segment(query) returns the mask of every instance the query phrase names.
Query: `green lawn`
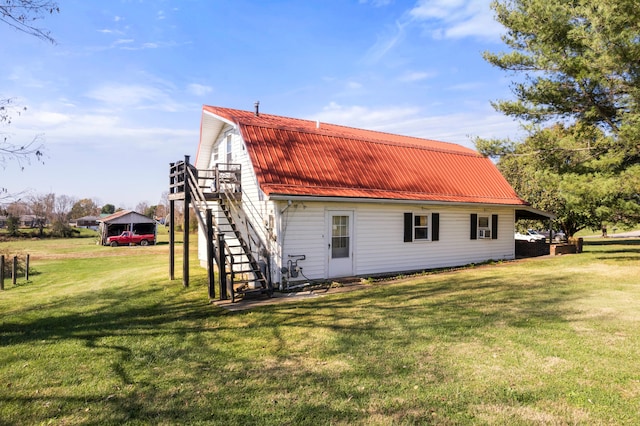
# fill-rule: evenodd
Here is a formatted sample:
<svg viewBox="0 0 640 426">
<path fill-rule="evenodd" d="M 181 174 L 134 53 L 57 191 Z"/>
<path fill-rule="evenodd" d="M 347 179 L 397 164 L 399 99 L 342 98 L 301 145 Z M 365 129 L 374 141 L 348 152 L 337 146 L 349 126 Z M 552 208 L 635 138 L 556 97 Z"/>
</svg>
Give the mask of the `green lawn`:
<svg viewBox="0 0 640 426">
<path fill-rule="evenodd" d="M 586 240 L 585 253 L 484 266 L 458 271 L 375 283 L 362 290 L 259 307 L 249 311 L 229 312 L 207 302 L 206 274 L 192 255 L 191 288 L 183 289 L 180 280 L 168 281 L 168 245 L 114 248 L 97 246 L 91 239 L 3 242 L 0 246 L 32 253 L 32 281 L 5 282 L 5 291 L 0 293 L 0 425 L 11 424 L 418 424 L 586 424 L 638 424 L 640 405 L 640 240 Z"/>
</svg>

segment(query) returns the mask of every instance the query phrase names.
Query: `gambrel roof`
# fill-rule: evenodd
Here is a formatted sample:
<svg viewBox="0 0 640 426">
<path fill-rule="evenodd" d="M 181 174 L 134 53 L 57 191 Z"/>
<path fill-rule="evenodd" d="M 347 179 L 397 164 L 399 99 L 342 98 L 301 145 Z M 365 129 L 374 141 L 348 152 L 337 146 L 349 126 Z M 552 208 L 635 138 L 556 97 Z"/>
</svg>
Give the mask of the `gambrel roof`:
<svg viewBox="0 0 640 426">
<path fill-rule="evenodd" d="M 212 106 L 203 106 L 201 138 L 198 157 L 210 155 L 212 141 L 202 135 L 206 132 L 222 128 L 226 123 L 237 128 L 244 142 L 261 190 L 268 196 L 292 196 L 337 197 L 390 200 L 434 201 L 524 206 L 528 204 L 520 198 L 490 160 L 471 149 L 455 144 L 312 121 Z"/>
</svg>

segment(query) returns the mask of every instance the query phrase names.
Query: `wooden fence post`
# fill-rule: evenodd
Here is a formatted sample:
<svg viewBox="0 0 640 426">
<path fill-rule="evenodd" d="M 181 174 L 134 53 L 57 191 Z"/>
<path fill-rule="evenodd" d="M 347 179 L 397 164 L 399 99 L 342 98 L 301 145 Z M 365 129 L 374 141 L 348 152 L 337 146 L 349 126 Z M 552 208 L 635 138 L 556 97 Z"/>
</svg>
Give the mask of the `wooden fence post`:
<svg viewBox="0 0 640 426">
<path fill-rule="evenodd" d="M 13 257 L 12 272 L 12 285 L 14 285 L 15 287 L 17 280 L 17 269 L 18 257 L 16 256 Z"/>
<path fill-rule="evenodd" d="M 4 255 L 0 255 L 0 290 L 4 290 L 4 283 L 5 277 L 4 275 L 5 259 Z"/>
<path fill-rule="evenodd" d="M 25 268 L 25 280 L 28 281 L 29 281 L 29 270 L 30 258 L 30 254 L 28 254 L 26 255 Z"/>
</svg>

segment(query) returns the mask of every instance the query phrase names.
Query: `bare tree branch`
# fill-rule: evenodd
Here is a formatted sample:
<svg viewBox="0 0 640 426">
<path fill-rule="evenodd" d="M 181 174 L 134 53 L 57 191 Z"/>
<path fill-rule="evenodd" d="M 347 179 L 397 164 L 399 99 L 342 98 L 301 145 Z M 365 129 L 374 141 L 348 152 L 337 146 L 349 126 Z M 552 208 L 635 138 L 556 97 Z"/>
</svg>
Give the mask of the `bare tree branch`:
<svg viewBox="0 0 640 426">
<path fill-rule="evenodd" d="M 20 31 L 55 44 L 55 39 L 51 36 L 49 31 L 35 26 L 35 21 L 42 19 L 47 15 L 61 12 L 57 2 L 49 0 L 0 0 L 0 20 L 10 26 Z"/>
</svg>

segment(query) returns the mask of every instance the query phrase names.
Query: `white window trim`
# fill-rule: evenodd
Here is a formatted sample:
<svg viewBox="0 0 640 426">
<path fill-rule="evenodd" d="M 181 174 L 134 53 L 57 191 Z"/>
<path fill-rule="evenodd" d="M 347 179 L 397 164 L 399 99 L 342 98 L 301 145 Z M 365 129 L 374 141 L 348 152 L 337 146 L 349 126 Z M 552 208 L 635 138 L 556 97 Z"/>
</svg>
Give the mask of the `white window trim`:
<svg viewBox="0 0 640 426">
<path fill-rule="evenodd" d="M 478 239 L 484 239 L 491 240 L 491 233 L 492 231 L 491 226 L 492 214 L 486 214 L 478 214 L 477 225 Z M 482 218 L 486 218 L 487 222 L 487 226 L 481 226 L 480 222 Z"/>
<path fill-rule="evenodd" d="M 431 212 L 427 212 L 423 213 L 413 213 L 412 230 L 413 242 L 426 242 L 431 241 L 431 234 L 432 230 L 431 223 L 432 221 Z M 427 219 L 427 225 L 424 227 L 417 227 L 415 223 L 415 218 L 420 216 L 425 216 Z M 416 228 L 426 228 L 427 232 L 426 238 L 416 238 Z"/>
</svg>

